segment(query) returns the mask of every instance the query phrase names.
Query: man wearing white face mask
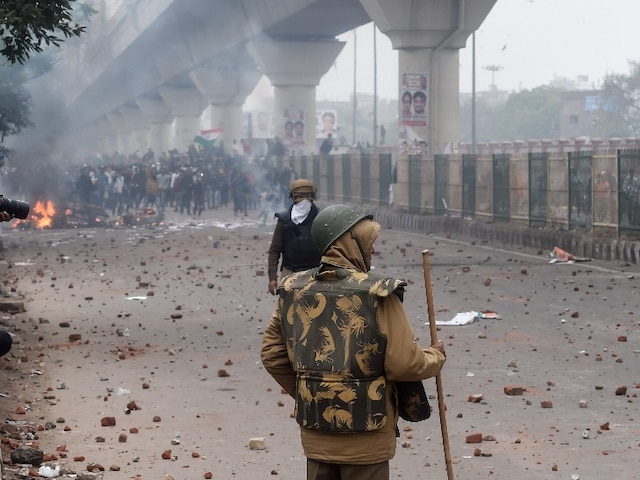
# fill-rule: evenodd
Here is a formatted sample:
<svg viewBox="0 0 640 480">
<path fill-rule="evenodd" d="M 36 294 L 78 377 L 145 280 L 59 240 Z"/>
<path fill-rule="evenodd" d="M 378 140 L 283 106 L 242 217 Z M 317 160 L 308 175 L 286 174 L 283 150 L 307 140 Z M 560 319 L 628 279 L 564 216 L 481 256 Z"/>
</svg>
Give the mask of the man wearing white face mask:
<svg viewBox="0 0 640 480">
<path fill-rule="evenodd" d="M 278 267 L 280 262 L 281 277 L 283 277 L 292 273 L 309 269 L 319 265 L 321 256 L 311 237 L 311 225 L 319 210 L 314 203 L 316 191 L 314 184 L 309 179 L 297 179 L 291 185 L 289 195 L 294 204 L 288 209 L 274 215 L 278 219 L 269 249 L 268 260 L 269 292 L 275 296 L 278 280 Z"/>
</svg>

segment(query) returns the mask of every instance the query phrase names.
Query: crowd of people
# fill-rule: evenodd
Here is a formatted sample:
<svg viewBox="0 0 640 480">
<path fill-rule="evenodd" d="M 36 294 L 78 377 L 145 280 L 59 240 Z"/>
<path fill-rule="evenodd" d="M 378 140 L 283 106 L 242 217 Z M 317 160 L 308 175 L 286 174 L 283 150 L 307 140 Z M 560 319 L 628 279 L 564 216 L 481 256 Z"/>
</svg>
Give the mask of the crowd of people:
<svg viewBox="0 0 640 480">
<path fill-rule="evenodd" d="M 192 145 L 187 152 L 181 153 L 177 149 L 157 155 L 150 149 L 142 156 L 136 154 L 126 158 L 121 155 L 103 156 L 97 164 L 85 164 L 67 172 L 65 182 L 67 196 L 71 201 L 99 206 L 111 215 L 122 215 L 136 211 L 151 209 L 163 217 L 167 208 L 185 215 L 200 216 L 205 209 L 215 209 L 232 204 L 235 215 L 248 216 L 251 210 L 264 224 L 277 211 L 290 205 L 288 191 L 291 183 L 296 177 L 296 173 L 288 166 L 279 169 L 266 157 L 248 159 L 237 152 L 227 154 L 221 149 L 202 149 Z"/>
</svg>

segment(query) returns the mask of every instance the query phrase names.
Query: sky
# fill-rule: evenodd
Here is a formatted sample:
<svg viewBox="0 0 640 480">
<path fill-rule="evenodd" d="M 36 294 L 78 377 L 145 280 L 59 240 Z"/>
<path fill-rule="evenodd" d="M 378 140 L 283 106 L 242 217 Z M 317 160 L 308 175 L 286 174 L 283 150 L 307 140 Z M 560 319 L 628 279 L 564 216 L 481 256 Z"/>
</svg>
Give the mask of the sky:
<svg viewBox="0 0 640 480">
<path fill-rule="evenodd" d="M 494 76 L 496 87 L 501 90 L 516 91 L 548 84 L 556 78 L 576 79 L 580 76 L 588 76 L 588 81 L 583 83 L 584 88 L 597 88 L 608 73 L 629 73 L 629 60 L 640 60 L 640 34 L 638 30 L 640 15 L 640 0 L 498 0 L 475 34 L 476 54 L 476 91 L 488 90 L 492 82 L 492 73 L 482 67 L 493 65 L 502 67 Z M 350 32 L 338 37 L 347 43 L 331 69 L 321 80 L 317 93 L 317 100 L 347 100 L 353 91 L 354 33 Z M 380 98 L 396 98 L 398 94 L 397 78 L 398 62 L 397 54 L 384 34 L 378 32 L 376 36 L 378 59 L 378 94 Z M 356 35 L 358 92 L 373 93 L 373 24 L 357 28 Z M 466 48 L 460 50 L 460 92 L 472 92 L 472 39 L 470 35 Z"/>
</svg>

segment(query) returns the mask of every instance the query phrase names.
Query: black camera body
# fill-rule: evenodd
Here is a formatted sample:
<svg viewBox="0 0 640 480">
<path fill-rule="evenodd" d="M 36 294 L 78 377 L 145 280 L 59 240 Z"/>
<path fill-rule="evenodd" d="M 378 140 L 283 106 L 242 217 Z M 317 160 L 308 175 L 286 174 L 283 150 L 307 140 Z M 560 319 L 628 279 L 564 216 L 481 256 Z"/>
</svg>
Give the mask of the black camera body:
<svg viewBox="0 0 640 480">
<path fill-rule="evenodd" d="M 30 207 L 29 203 L 21 201 L 8 199 L 0 195 L 0 210 L 8 213 L 19 219 L 26 219 L 29 214 Z"/>
</svg>

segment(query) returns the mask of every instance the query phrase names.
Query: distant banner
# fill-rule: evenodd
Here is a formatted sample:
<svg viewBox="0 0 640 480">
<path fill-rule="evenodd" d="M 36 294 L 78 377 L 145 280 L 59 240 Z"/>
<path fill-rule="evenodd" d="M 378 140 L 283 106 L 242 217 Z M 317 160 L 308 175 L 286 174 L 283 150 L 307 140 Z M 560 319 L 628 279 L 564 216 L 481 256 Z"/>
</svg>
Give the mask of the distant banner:
<svg viewBox="0 0 640 480">
<path fill-rule="evenodd" d="M 428 126 L 428 74 L 424 73 L 404 73 L 402 77 L 402 81 L 400 97 L 401 105 L 401 120 L 404 125 L 415 127 Z"/>
<path fill-rule="evenodd" d="M 426 73 L 403 73 L 400 87 L 399 98 L 400 107 L 399 122 L 399 146 L 401 154 L 424 154 L 427 149 L 428 143 L 427 137 L 428 133 L 429 105 L 429 75 Z"/>
<path fill-rule="evenodd" d="M 325 139 L 330 132 L 334 138 L 335 138 L 339 128 L 337 120 L 337 110 L 321 110 L 316 112 L 316 138 Z"/>
<path fill-rule="evenodd" d="M 258 139 L 266 139 L 274 137 L 274 133 L 272 117 L 268 111 L 250 111 L 252 137 Z"/>
<path fill-rule="evenodd" d="M 284 126 L 283 143 L 287 146 L 299 149 L 303 149 L 305 145 L 304 131 L 305 127 L 304 123 L 305 119 L 304 114 L 304 108 L 291 107 L 289 108 L 285 108 L 284 113 Z"/>
</svg>

